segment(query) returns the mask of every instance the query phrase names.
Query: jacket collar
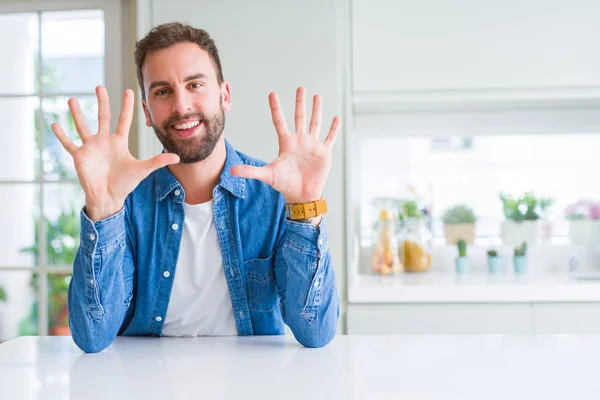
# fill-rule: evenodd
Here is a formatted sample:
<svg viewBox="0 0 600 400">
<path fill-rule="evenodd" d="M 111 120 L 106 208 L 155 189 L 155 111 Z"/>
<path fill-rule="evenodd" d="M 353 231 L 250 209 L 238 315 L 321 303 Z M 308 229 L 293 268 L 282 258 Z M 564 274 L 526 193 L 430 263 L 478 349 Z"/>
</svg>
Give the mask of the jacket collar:
<svg viewBox="0 0 600 400">
<path fill-rule="evenodd" d="M 236 165 L 240 165 L 244 164 L 239 155 L 226 139 L 225 141 L 226 151 L 226 158 L 224 166 L 218 185 L 227 190 L 236 197 L 245 198 L 245 178 L 232 176 L 230 172 L 231 168 Z M 176 188 L 181 187 L 180 183 L 176 179 L 167 167 L 158 169 L 155 175 L 156 196 L 160 202 Z"/>
</svg>

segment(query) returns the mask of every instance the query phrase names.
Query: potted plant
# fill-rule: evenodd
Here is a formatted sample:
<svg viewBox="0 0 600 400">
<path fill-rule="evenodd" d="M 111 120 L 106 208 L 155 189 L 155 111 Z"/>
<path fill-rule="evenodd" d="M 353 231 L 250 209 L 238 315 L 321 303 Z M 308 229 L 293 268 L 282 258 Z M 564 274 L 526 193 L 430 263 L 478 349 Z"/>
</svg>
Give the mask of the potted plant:
<svg viewBox="0 0 600 400">
<path fill-rule="evenodd" d="M 50 264 L 57 265 L 61 264 L 72 265 L 79 245 L 79 215 L 73 206 L 66 210 L 61 212 L 55 220 L 43 219 L 46 224 L 46 249 L 47 259 Z M 70 335 L 68 320 L 67 297 L 70 274 L 49 273 L 47 278 L 48 282 L 48 330 L 51 335 Z M 20 336 L 38 335 L 38 303 L 35 301 L 27 318 L 23 320 L 20 326 Z M 35 255 L 37 262 L 39 244 L 38 240 L 39 218 L 35 218 L 35 236 L 36 240 L 33 246 L 21 250 Z M 30 285 L 37 293 L 39 289 L 39 277 L 38 273 L 33 273 L 31 278 Z"/>
<path fill-rule="evenodd" d="M 463 239 L 459 239 L 457 243 L 458 251 L 458 256 L 455 260 L 456 268 L 456 272 L 460 274 L 469 272 L 469 260 L 467 256 L 467 242 Z"/>
<path fill-rule="evenodd" d="M 457 244 L 459 239 L 464 239 L 469 244 L 473 244 L 475 236 L 475 224 L 476 218 L 472 209 L 466 205 L 461 204 L 448 208 L 444 213 L 442 218 L 444 225 L 444 232 L 447 245 L 448 244 Z"/>
<path fill-rule="evenodd" d="M 527 255 L 527 243 L 523 242 L 520 246 L 516 247 L 514 251 L 514 255 L 513 259 L 514 263 L 515 273 L 526 273 L 528 268 Z"/>
<path fill-rule="evenodd" d="M 501 192 L 499 196 L 502 203 L 503 213 L 506 219 L 503 223 L 501 228 L 501 232 L 503 242 L 508 245 L 515 246 L 523 242 L 536 243 L 538 239 L 540 228 L 539 220 L 544 212 L 553 202 L 550 198 L 538 197 L 532 192 L 526 192 L 523 196 L 516 198 Z"/>
<path fill-rule="evenodd" d="M 589 245 L 597 242 L 600 235 L 600 203 L 589 200 L 580 200 L 575 203 L 568 205 L 565 210 L 565 217 L 569 223 L 569 235 L 571 244 L 582 245 Z"/>
<path fill-rule="evenodd" d="M 488 259 L 488 269 L 490 273 L 501 273 L 503 270 L 502 256 L 498 255 L 497 250 L 491 249 L 487 251 Z"/>
</svg>

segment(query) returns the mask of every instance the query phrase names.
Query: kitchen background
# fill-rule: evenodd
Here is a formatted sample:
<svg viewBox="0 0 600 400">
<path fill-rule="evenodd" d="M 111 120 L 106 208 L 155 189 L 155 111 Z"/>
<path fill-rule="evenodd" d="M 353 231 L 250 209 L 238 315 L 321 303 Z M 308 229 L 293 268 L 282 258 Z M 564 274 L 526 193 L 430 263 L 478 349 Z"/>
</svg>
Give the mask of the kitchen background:
<svg viewBox="0 0 600 400">
<path fill-rule="evenodd" d="M 334 163 L 324 196 L 329 203 L 328 226 L 342 304 L 339 333 L 600 333 L 600 163 L 596 155 L 600 146 L 600 55 L 596 50 L 600 35 L 600 3 L 592 0 L 401 0 L 220 1 L 100 0 L 20 1 L 0 0 L 0 50 L 10 62 L 0 63 L 0 115 L 3 145 L 0 151 L 0 339 L 39 334 L 68 334 L 66 295 L 73 257 L 78 244 L 78 213 L 84 201 L 69 155 L 60 148 L 49 127 L 56 120 L 70 127 L 72 138 L 77 138 L 65 100 L 77 95 L 91 124 L 95 124 L 94 86 L 105 83 L 111 96 L 113 115 L 118 115 L 120 93 L 127 87 L 138 90 L 132 58 L 133 43 L 156 24 L 178 19 L 206 29 L 218 42 L 226 80 L 231 84 L 233 109 L 228 115 L 226 136 L 239 150 L 269 161 L 278 153 L 266 96 L 272 91 L 279 92 L 288 119 L 292 116 L 294 91 L 299 84 L 324 97 L 324 116 L 342 115 L 344 126 L 334 152 Z M 132 154 L 146 159 L 161 150 L 153 132 L 145 127 L 139 107 L 130 142 Z"/>
</svg>

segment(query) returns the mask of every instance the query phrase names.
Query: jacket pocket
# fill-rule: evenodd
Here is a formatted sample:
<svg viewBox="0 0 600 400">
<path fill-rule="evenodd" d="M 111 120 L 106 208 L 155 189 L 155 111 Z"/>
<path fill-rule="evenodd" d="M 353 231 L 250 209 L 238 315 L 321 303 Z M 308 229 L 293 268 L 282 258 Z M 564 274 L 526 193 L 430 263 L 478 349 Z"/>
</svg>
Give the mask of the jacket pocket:
<svg viewBox="0 0 600 400">
<path fill-rule="evenodd" d="M 273 255 L 265 259 L 254 259 L 244 262 L 244 268 L 246 272 L 246 279 L 248 295 L 248 303 L 251 311 L 264 312 L 269 312 L 275 309 L 278 303 L 278 297 L 274 278 Z"/>
</svg>

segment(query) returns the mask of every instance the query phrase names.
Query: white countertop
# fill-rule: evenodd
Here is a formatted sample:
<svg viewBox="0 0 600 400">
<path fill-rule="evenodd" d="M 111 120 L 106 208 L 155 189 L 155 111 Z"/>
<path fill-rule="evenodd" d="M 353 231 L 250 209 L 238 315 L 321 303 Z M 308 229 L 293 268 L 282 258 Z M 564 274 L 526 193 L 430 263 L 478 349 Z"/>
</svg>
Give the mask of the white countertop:
<svg viewBox="0 0 600 400">
<path fill-rule="evenodd" d="M 264 400 L 351 399 L 545 399 L 598 399 L 600 395 L 598 368 L 600 361 L 600 336 L 339 336 L 329 345 L 321 349 L 303 348 L 290 337 L 264 337 L 178 338 L 118 338 L 112 346 L 98 354 L 82 354 L 68 337 L 23 337 L 0 345 L 0 398 L 8 400 L 66 399 L 75 400 L 101 400 L 256 399 Z"/>
<path fill-rule="evenodd" d="M 462 275 L 451 273 L 426 273 L 403 273 L 396 276 L 383 276 L 361 275 L 355 276 L 348 290 L 348 302 L 360 304 L 395 303 L 430 303 L 467 302 L 600 302 L 600 275 L 590 275 L 588 279 L 579 279 L 567 274 L 530 274 L 521 276 L 512 274 L 497 275 L 486 273 L 473 273 Z M 583 273 L 579 277 L 586 277 Z"/>
</svg>

